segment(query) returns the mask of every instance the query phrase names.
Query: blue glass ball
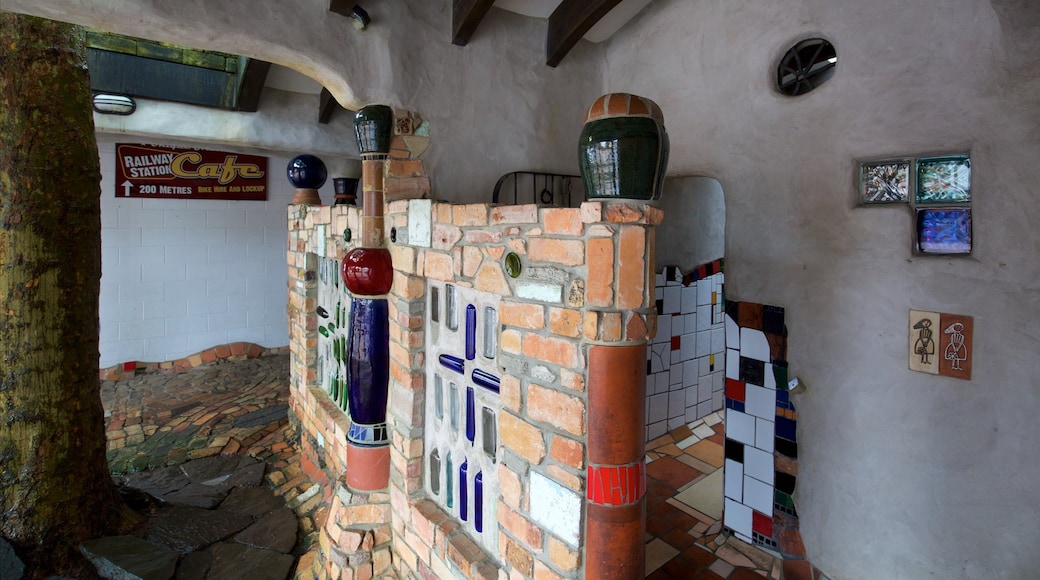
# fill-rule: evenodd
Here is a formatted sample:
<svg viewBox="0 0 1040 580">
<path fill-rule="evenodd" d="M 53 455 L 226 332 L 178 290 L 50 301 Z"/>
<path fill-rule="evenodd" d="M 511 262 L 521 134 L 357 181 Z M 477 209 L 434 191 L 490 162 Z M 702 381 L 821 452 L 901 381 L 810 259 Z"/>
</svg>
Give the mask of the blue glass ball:
<svg viewBox="0 0 1040 580">
<path fill-rule="evenodd" d="M 287 177 L 291 184 L 298 189 L 319 189 L 325 182 L 327 178 L 327 170 L 323 161 L 319 158 L 313 155 L 307 154 L 301 154 L 292 159 L 287 166 Z"/>
</svg>

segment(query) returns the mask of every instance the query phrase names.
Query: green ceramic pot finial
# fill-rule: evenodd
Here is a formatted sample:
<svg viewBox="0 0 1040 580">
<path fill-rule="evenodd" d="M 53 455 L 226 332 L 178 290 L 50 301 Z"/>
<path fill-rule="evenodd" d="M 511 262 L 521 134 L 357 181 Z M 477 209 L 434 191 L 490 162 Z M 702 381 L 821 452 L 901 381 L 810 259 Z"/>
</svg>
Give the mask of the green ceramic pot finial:
<svg viewBox="0 0 1040 580">
<path fill-rule="evenodd" d="M 588 110 L 578 146 L 579 163 L 587 197 L 591 199 L 618 200 L 659 200 L 669 154 L 669 142 L 661 110 L 651 99 L 623 93 L 612 93 L 600 97 Z"/>
<path fill-rule="evenodd" d="M 363 159 L 375 159 L 384 158 L 388 155 L 390 147 L 390 141 L 393 129 L 393 112 L 390 106 L 383 105 L 368 105 L 356 112 L 354 120 L 354 127 L 359 151 Z"/>
</svg>

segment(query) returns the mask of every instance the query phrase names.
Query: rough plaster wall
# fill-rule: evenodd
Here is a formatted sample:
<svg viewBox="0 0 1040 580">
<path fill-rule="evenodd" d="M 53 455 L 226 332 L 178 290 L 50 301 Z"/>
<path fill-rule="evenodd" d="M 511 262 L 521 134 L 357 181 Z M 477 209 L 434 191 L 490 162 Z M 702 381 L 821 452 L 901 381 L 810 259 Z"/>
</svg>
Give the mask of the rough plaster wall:
<svg viewBox="0 0 1040 580">
<path fill-rule="evenodd" d="M 698 266 L 723 257 L 725 224 L 725 199 L 721 185 L 716 179 L 705 177 L 678 177 L 665 179 L 660 206 L 665 216 L 661 225 L 656 229 L 655 260 L 657 270 L 670 265 L 678 266 L 685 273 Z"/>
<path fill-rule="evenodd" d="M 348 111 L 336 111 L 328 124 L 317 124 L 318 95 L 294 93 L 268 88 L 262 94 L 258 111 L 254 113 L 238 112 L 171 102 L 137 99 L 137 110 L 130 116 L 94 114 L 95 128 L 98 133 L 131 135 L 142 137 L 182 139 L 197 144 L 246 146 L 283 152 L 308 153 L 320 156 L 327 165 L 330 177 L 341 176 L 360 177 L 361 167 L 352 121 L 353 117 Z M 285 179 L 284 167 L 280 167 L 276 179 Z"/>
<path fill-rule="evenodd" d="M 87 25 L 109 31 L 250 56 L 290 67 L 314 78 L 328 88 L 343 106 L 354 109 L 373 102 L 409 108 L 431 121 L 431 147 L 425 159 L 432 181 L 434 197 L 451 201 L 490 201 L 492 186 L 502 174 L 517 170 L 577 172 L 576 146 L 585 110 L 602 91 L 603 47 L 581 41 L 557 69 L 544 66 L 545 21 L 492 9 L 466 48 L 451 45 L 451 2 L 447 0 L 377 4 L 366 6 L 374 22 L 364 31 L 355 30 L 348 19 L 328 11 L 328 0 L 301 0 L 294 2 L 243 0 L 165 2 L 161 0 L 4 0 L 4 9 Z"/>
<path fill-rule="evenodd" d="M 658 0 L 607 45 L 608 89 L 647 95 L 662 105 L 672 142 L 671 173 L 716 176 L 726 193 L 726 293 L 734 298 L 787 307 L 792 373 L 807 382 L 808 392 L 795 398 L 799 411 L 800 464 L 796 497 L 809 556 L 834 578 L 1030 578 L 1040 567 L 1040 554 L 1033 545 L 1040 530 L 1040 471 L 1034 446 L 1040 439 L 1040 368 L 1035 360 L 1040 348 L 1040 275 L 1037 186 L 1040 181 L 1040 59 L 1040 5 L 1019 1 L 949 0 L 938 6 L 897 1 L 809 0 L 793 3 Z M 916 257 L 910 254 L 911 219 L 905 207 L 855 208 L 854 160 L 867 157 L 965 151 L 972 153 L 976 247 L 971 258 Z M 907 371 L 907 320 L 910 307 L 975 316 L 973 380 L 968 382 Z M 820 33 L 836 43 L 839 59 L 836 76 L 819 90 L 795 100 L 778 96 L 771 88 L 771 73 L 782 52 L 797 40 Z"/>
</svg>

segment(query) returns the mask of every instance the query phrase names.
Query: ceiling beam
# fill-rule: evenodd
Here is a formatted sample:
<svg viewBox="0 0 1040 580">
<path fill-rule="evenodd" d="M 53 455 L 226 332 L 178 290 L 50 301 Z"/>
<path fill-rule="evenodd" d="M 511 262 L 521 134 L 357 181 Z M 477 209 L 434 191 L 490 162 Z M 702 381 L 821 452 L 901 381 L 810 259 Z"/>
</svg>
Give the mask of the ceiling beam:
<svg viewBox="0 0 1040 580">
<path fill-rule="evenodd" d="M 339 106 L 338 102 L 327 88 L 323 87 L 320 96 L 318 120 L 318 124 L 325 124 L 329 123 L 333 113 Z"/>
<path fill-rule="evenodd" d="M 239 80 L 239 88 L 237 97 L 236 110 L 246 112 L 256 112 L 261 94 L 264 87 L 271 63 L 256 59 L 248 58 Z"/>
<path fill-rule="evenodd" d="M 465 46 L 493 4 L 495 0 L 453 0 L 452 19 L 452 43 L 459 46 Z"/>
<path fill-rule="evenodd" d="M 546 41 L 546 65 L 556 67 L 574 46 L 600 19 L 622 1 L 620 0 L 563 0 L 550 16 L 548 20 L 548 29 Z"/>
</svg>

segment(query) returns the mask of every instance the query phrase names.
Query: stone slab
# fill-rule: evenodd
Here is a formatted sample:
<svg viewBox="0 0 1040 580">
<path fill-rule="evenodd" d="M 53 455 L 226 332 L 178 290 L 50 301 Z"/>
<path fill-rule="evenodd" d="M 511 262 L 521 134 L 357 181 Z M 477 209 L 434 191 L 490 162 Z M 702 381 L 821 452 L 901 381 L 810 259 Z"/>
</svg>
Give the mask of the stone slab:
<svg viewBox="0 0 1040 580">
<path fill-rule="evenodd" d="M 222 543 L 212 547 L 213 561 L 207 578 L 216 579 L 239 578 L 247 578 L 251 580 L 285 580 L 288 576 L 294 562 L 294 556 L 255 548 L 235 543 Z"/>
<path fill-rule="evenodd" d="M 198 483 L 191 483 L 186 486 L 174 492 L 161 496 L 162 500 L 173 505 L 188 506 L 209 509 L 217 507 L 227 496 L 232 488 L 226 485 L 210 485 Z"/>
<path fill-rule="evenodd" d="M 220 511 L 228 510 L 239 513 L 246 514 L 255 518 L 259 518 L 285 505 L 283 500 L 265 487 L 246 488 L 235 488 L 220 506 Z"/>
<path fill-rule="evenodd" d="M 244 529 L 253 522 L 253 518 L 244 514 L 223 510 L 209 510 L 195 507 L 173 506 L 157 515 L 149 522 L 146 537 L 149 541 L 184 554 L 195 551 L 224 539 Z"/>
<path fill-rule="evenodd" d="M 6 580 L 10 578 L 12 580 L 19 580 L 22 576 L 24 572 L 24 564 L 16 555 L 13 548 L 4 538 L 0 537 L 0 579 Z"/>
<path fill-rule="evenodd" d="M 110 580 L 167 580 L 173 577 L 179 555 L 175 552 L 133 536 L 109 536 L 86 541 L 80 546 L 80 550 L 97 569 L 100 576 Z"/>
<path fill-rule="evenodd" d="M 145 492 L 153 496 L 158 497 L 177 491 L 190 483 L 189 478 L 184 474 L 178 465 L 126 475 L 123 479 L 125 486 Z"/>
<path fill-rule="evenodd" d="M 298 521 L 292 510 L 283 507 L 268 514 L 234 537 L 235 541 L 249 546 L 288 554 L 296 544 Z"/>
</svg>

